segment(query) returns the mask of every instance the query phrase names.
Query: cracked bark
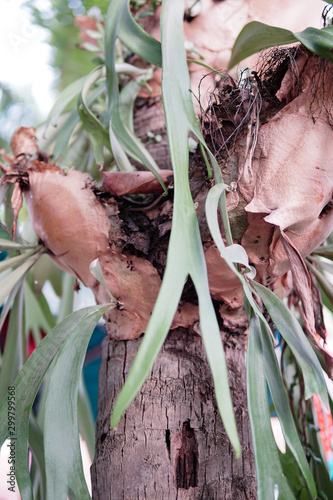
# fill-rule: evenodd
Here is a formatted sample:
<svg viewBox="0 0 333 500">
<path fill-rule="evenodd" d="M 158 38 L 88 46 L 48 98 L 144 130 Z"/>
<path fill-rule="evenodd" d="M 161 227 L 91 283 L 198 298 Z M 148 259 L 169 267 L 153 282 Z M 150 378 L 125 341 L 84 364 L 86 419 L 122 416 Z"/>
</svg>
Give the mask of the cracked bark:
<svg viewBox="0 0 333 500">
<path fill-rule="evenodd" d="M 133 341 L 115 341 L 105 338 L 102 347 L 102 363 L 100 371 L 98 414 L 96 428 L 97 433 L 96 454 L 92 468 L 93 500 L 167 499 L 174 500 L 220 500 L 255 499 L 255 470 L 246 400 L 244 336 L 242 332 L 233 333 L 221 332 L 225 347 L 236 420 L 242 447 L 242 457 L 237 460 L 227 437 L 216 405 L 211 377 L 200 335 L 192 328 L 178 328 L 170 332 L 146 382 L 115 430 L 110 429 L 109 424 L 112 407 L 128 373 L 141 339 Z"/>
</svg>

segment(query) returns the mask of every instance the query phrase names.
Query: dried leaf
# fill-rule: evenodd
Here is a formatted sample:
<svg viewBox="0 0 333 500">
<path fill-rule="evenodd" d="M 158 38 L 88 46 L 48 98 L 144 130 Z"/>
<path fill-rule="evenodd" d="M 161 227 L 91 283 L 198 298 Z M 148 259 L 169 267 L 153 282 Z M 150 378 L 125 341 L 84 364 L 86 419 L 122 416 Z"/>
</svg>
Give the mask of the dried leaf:
<svg viewBox="0 0 333 500">
<path fill-rule="evenodd" d="M 163 193 L 163 189 L 161 185 L 154 175 L 149 171 L 118 172 L 103 172 L 103 185 L 109 189 L 113 195 L 122 196 L 132 194 Z M 173 170 L 157 170 L 165 183 L 168 184 L 173 180 Z"/>
<path fill-rule="evenodd" d="M 110 251 L 99 259 L 100 261 L 107 285 L 112 295 L 117 301 L 117 308 L 108 311 L 105 316 L 107 323 L 107 331 L 112 338 L 121 340 L 138 338 L 145 331 L 155 302 L 160 288 L 161 280 L 156 270 L 150 262 L 141 258 L 134 256 L 127 257 L 124 255 Z M 99 284 L 93 288 L 97 303 L 105 303 L 109 298 L 102 286 Z"/>
<path fill-rule="evenodd" d="M 171 326 L 171 330 L 178 327 L 188 328 L 195 324 L 195 323 L 199 322 L 199 310 L 198 306 L 187 302 L 180 302 L 178 308 Z"/>
<path fill-rule="evenodd" d="M 231 270 L 230 268 L 221 257 L 220 253 L 216 246 L 208 244 L 204 246 L 204 251 L 208 275 L 209 287 L 212 297 L 217 300 L 225 302 L 230 308 L 235 309 L 239 308 L 243 304 L 242 295 L 242 287 L 238 278 Z"/>
<path fill-rule="evenodd" d="M 293 276 L 293 285 L 302 301 L 303 306 L 305 326 L 311 336 L 316 337 L 314 314 L 310 277 L 303 259 L 323 242 L 333 229 L 333 216 L 331 202 L 333 186 L 333 154 L 329 145 L 333 138 L 332 119 L 330 114 L 331 94 L 326 89 L 333 76 L 332 65 L 325 63 L 315 56 L 310 56 L 301 51 L 295 62 L 298 66 L 300 82 L 298 87 L 289 71 L 282 82 L 280 98 L 293 99 L 260 128 L 258 142 L 252 163 L 252 183 L 240 170 L 239 189 L 249 204 L 244 208 L 249 214 L 249 225 L 242 239 L 242 244 L 248 252 L 250 261 L 256 266 L 260 283 L 271 286 L 291 268 Z"/>
<path fill-rule="evenodd" d="M 93 290 L 97 303 L 109 302 L 110 298 L 101 284 L 89 270 L 90 263 L 99 258 L 107 286 L 117 301 L 117 310 L 107 312 L 106 316 L 109 334 L 117 338 L 128 339 L 135 338 L 144 333 L 160 287 L 161 280 L 157 271 L 150 262 L 135 256 L 128 257 L 122 254 L 122 246 L 118 246 L 110 238 L 121 239 L 122 233 L 117 221 L 117 211 L 109 216 L 114 219 L 112 229 L 106 210 L 96 197 L 92 189 L 94 185 L 90 175 L 72 169 L 66 172 L 53 165 L 38 161 L 25 159 L 21 164 L 18 160 L 10 173 L 3 176 L 2 183 L 16 183 L 12 200 L 16 216 L 20 208 L 22 185 L 30 218 L 37 236 L 44 244 L 57 266 L 75 276 Z M 145 185 L 151 185 L 155 178 L 150 172 L 143 172 L 150 177 Z M 21 143 L 21 154 L 26 154 L 27 143 Z M 170 177 L 170 172 L 162 172 L 166 179 Z"/>
<path fill-rule="evenodd" d="M 293 279 L 293 284 L 296 291 L 302 302 L 304 315 L 305 328 L 312 337 L 316 337 L 314 312 L 311 289 L 312 284 L 310 275 L 303 259 L 299 252 L 285 233 L 281 229 L 281 239 L 290 262 Z"/>
<path fill-rule="evenodd" d="M 94 285 L 96 280 L 90 273 L 89 268 L 90 263 L 109 249 L 108 236 L 110 224 L 102 205 L 99 203 L 91 189 L 92 181 L 89 175 L 71 169 L 66 175 L 59 169 L 29 170 L 29 190 L 25 194 L 26 203 L 35 232 L 50 252 L 53 259 L 60 268 L 72 274 L 82 281 L 85 285 L 90 287 Z"/>
<path fill-rule="evenodd" d="M 324 341 L 326 341 L 326 329 L 324 321 L 323 309 L 323 305 L 321 296 L 318 285 L 316 279 L 312 273 L 310 273 L 311 285 L 311 289 L 313 305 L 315 322 L 315 327 L 317 334 L 319 334 Z"/>
<path fill-rule="evenodd" d="M 14 240 L 15 238 L 17 223 L 18 216 L 20 211 L 22 207 L 23 201 L 22 191 L 20 186 L 17 182 L 14 187 L 11 199 L 11 203 L 13 210 L 13 214 L 14 218 L 12 228 L 12 239 Z"/>
<path fill-rule="evenodd" d="M 17 157 L 23 154 L 24 155 L 37 152 L 38 148 L 37 145 L 36 130 L 32 127 L 20 127 L 14 132 L 11 138 L 10 143 L 10 147 L 15 157 Z"/>
<path fill-rule="evenodd" d="M 333 138 L 333 133 L 329 111 L 331 97 L 329 93 L 321 90 L 333 75 L 332 68 L 321 67 L 317 57 L 310 57 L 303 70 L 301 77 L 303 88 L 297 97 L 270 120 L 260 128 L 258 146 L 252 163 L 254 180 L 252 184 L 252 193 L 240 178 L 240 188 L 249 203 L 246 208 L 248 212 L 269 214 L 264 218 L 268 222 L 278 226 L 283 230 L 287 229 L 297 235 L 308 235 L 331 200 L 333 184 L 333 154 L 329 145 Z M 319 245 L 317 236 L 315 246 Z M 322 241 L 327 237 L 326 233 L 321 240 Z"/>
<path fill-rule="evenodd" d="M 302 257 L 289 239 L 283 231 L 281 231 L 281 238 L 290 262 L 293 279 L 293 284 L 296 291 L 302 302 L 303 310 L 303 319 L 304 323 L 303 327 L 316 347 L 324 355 L 328 376 L 333 379 L 333 358 L 321 344 L 318 338 L 318 335 L 322 336 L 323 332 L 323 324 L 321 324 L 318 333 L 316 329 L 315 312 L 313 301 L 313 296 L 312 292 L 313 282 Z"/>
<path fill-rule="evenodd" d="M 268 269 L 270 258 L 270 245 L 273 237 L 274 227 L 266 222 L 263 218 L 262 214 L 248 214 L 248 226 L 242 238 L 241 243 L 248 253 L 250 264 L 254 265 L 257 271 L 257 277 L 259 281 L 265 285 L 269 283 L 268 277 L 271 278 L 271 274 Z"/>
</svg>

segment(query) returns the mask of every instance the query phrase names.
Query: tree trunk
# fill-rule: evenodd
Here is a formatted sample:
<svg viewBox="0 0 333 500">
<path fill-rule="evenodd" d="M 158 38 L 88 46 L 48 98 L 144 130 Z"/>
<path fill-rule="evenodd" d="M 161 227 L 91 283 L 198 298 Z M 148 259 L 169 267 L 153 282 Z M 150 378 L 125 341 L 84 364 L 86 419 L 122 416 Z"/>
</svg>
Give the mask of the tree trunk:
<svg viewBox="0 0 333 500">
<path fill-rule="evenodd" d="M 102 348 L 102 362 L 99 378 L 99 400 L 96 430 L 97 437 L 95 458 L 92 468 L 93 500 L 127 500 L 134 499 L 197 500 L 256 499 L 255 469 L 246 399 L 244 332 L 221 332 L 226 353 L 230 385 L 242 451 L 241 457 L 236 459 L 223 425 L 216 405 L 212 379 L 197 324 L 188 329 L 180 328 L 171 331 L 159 355 L 147 380 L 115 430 L 110 430 L 110 417 L 115 400 L 126 378 L 140 343 L 140 339 L 132 341 L 116 341 L 105 338 Z"/>
<path fill-rule="evenodd" d="M 189 328 L 179 327 L 170 331 L 150 374 L 139 393 L 128 409 L 115 430 L 110 430 L 110 418 L 115 401 L 126 379 L 142 339 L 118 341 L 106 337 L 102 346 L 102 361 L 99 377 L 98 413 L 96 427 L 96 455 L 91 469 L 92 475 L 93 500 L 177 500 L 250 500 L 256 498 L 255 466 L 251 438 L 246 396 L 245 345 L 244 328 L 235 328 L 235 321 L 224 322 L 234 331 L 221 330 L 227 361 L 229 381 L 242 451 L 242 456 L 237 460 L 225 431 L 216 405 L 213 382 L 197 322 Z M 161 168 L 172 168 L 166 139 L 165 122 L 161 98 L 137 100 L 135 116 L 136 133 L 146 145 Z M 128 216 L 135 217 L 135 223 L 143 234 L 150 234 L 150 248 L 146 258 L 163 274 L 169 236 L 161 230 L 159 224 L 171 224 L 172 211 L 160 208 L 158 212 L 164 214 L 162 218 L 149 216 L 150 224 L 141 221 L 137 212 L 122 213 L 121 219 L 126 221 Z M 207 181 L 207 172 L 200 156 L 195 155 L 190 166 L 190 182 L 193 199 L 197 204 L 197 211 L 203 242 L 212 242 L 205 223 L 204 202 L 210 185 Z M 197 298 L 192 284 L 187 282 L 182 298 L 193 305 L 197 304 Z M 162 142 L 147 141 L 147 131 L 162 135 Z M 223 271 L 216 269 L 213 255 L 213 265 L 219 288 Z M 222 305 L 222 297 L 217 292 L 212 296 Z M 214 281 L 209 270 L 210 285 Z M 151 235 L 156 233 L 158 227 L 158 239 Z M 218 253 L 218 261 L 221 269 L 222 264 Z"/>
</svg>

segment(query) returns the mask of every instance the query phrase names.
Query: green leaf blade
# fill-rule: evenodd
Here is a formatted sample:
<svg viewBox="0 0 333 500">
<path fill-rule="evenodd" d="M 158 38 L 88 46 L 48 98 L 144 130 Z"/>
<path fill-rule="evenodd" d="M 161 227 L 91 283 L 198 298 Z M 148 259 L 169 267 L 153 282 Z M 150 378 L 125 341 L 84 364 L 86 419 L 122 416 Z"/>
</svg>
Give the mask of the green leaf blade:
<svg viewBox="0 0 333 500">
<path fill-rule="evenodd" d="M 248 57 L 260 51 L 274 46 L 291 44 L 298 41 L 294 34 L 291 31 L 284 29 L 267 25 L 257 21 L 252 21 L 245 26 L 241 31 L 236 40 L 232 50 L 231 58 L 229 62 L 228 69 L 232 68 L 237 64 Z"/>
<path fill-rule="evenodd" d="M 325 381 L 320 364 L 303 331 L 299 323 L 280 299 L 272 292 L 262 285 L 253 281 L 252 283 L 259 295 L 279 332 L 290 347 L 303 373 L 305 385 L 305 399 L 311 398 L 313 394 L 317 393 L 320 397 L 324 405 L 329 409 L 329 404 L 327 390 Z"/>
<path fill-rule="evenodd" d="M 111 150 L 109 134 L 107 130 L 99 120 L 92 112 L 89 108 L 87 101 L 87 97 L 89 90 L 100 78 L 104 76 L 104 67 L 98 67 L 91 72 L 85 80 L 84 84 L 78 98 L 78 113 L 80 118 L 87 133 L 93 149 L 95 159 L 98 164 L 104 164 L 103 146 L 110 150 Z"/>
<path fill-rule="evenodd" d="M 130 19 L 130 24 L 135 32 L 136 24 L 129 13 L 129 8 L 128 3 L 121 0 L 112 0 L 108 9 L 105 22 L 105 61 L 107 81 L 107 87 L 109 103 L 108 115 L 109 123 L 109 134 L 111 143 L 111 147 L 115 157 L 117 156 L 117 162 L 120 169 L 127 171 L 134 170 L 126 156 L 127 154 L 144 165 L 153 173 L 167 194 L 167 190 L 163 181 L 158 172 L 158 167 L 155 161 L 144 146 L 129 129 L 126 128 L 121 118 L 119 107 L 119 97 L 118 80 L 115 59 L 115 47 L 117 38 L 120 34 L 122 23 L 126 23 Z M 146 33 L 140 28 L 141 32 Z"/>
<path fill-rule="evenodd" d="M 257 476 L 257 500 L 264 500 L 276 498 L 275 493 L 276 484 L 278 486 L 279 500 L 296 500 L 283 474 L 277 448 L 271 428 L 267 392 L 266 379 L 264 371 L 265 362 L 261 347 L 260 334 L 261 330 L 258 316 L 256 315 L 251 318 L 250 322 L 246 364 L 247 370 L 248 406 L 252 433 Z"/>
<path fill-rule="evenodd" d="M 11 292 L 14 288 L 18 281 L 22 279 L 39 258 L 41 255 L 40 251 L 39 253 L 35 253 L 26 260 L 18 267 L 9 274 L 2 279 L 0 283 L 0 304 L 2 304 L 6 298 Z M 19 259 L 18 257 L 14 259 Z"/>
<path fill-rule="evenodd" d="M 270 26 L 260 22 L 252 21 L 244 27 L 238 36 L 233 47 L 230 61 L 228 67 L 229 70 L 246 58 L 262 50 L 272 47 L 284 45 L 288 45 L 292 43 L 300 42 L 313 53 L 332 62 L 333 58 L 332 47 L 333 49 L 333 26 L 327 26 L 321 29 L 310 27 L 301 32 L 295 33 L 282 28 Z"/>
<path fill-rule="evenodd" d="M 26 345 L 25 338 L 25 329 L 23 309 L 23 299 L 24 285 L 21 283 L 17 293 L 16 294 L 10 313 L 9 322 L 4 350 L 2 355 L 2 359 L 0 377 L 0 402 L 6 395 L 8 386 L 12 385 L 19 371 L 22 367 L 26 358 L 26 354 L 25 349 Z"/>
<path fill-rule="evenodd" d="M 191 275 L 198 291 L 199 301 L 200 323 L 203 341 L 209 365 L 212 373 L 214 384 L 216 399 L 219 410 L 226 432 L 235 451 L 236 458 L 240 458 L 241 450 L 233 408 L 233 404 L 230 393 L 228 377 L 228 371 L 220 331 L 211 299 L 209 290 L 205 289 L 205 280 L 201 279 L 202 274 L 197 273 L 196 275 Z"/>
<path fill-rule="evenodd" d="M 41 496 L 41 500 L 46 500 L 46 485 L 45 466 L 44 445 L 43 434 L 36 420 L 31 413 L 29 424 L 29 448 L 31 449 L 33 456 L 36 461 L 38 465 L 38 471 L 40 479 Z"/>
<path fill-rule="evenodd" d="M 44 441 L 47 489 L 49 500 L 65 498 L 70 488 L 77 497 L 83 500 L 90 500 L 90 496 L 84 479 L 79 440 L 79 433 L 77 417 L 77 406 L 79 385 L 84 359 L 91 335 L 98 321 L 103 313 L 103 310 L 98 310 L 86 316 L 72 331 L 55 357 L 46 392 L 44 424 L 44 430 L 45 436 Z"/>
<path fill-rule="evenodd" d="M 68 336 L 78 324 L 81 321 L 88 315 L 97 311 L 102 310 L 104 306 L 93 306 L 93 307 L 82 309 L 72 314 L 66 318 L 53 329 L 40 343 L 26 362 L 14 382 L 16 406 L 16 476 L 22 499 L 23 500 L 33 500 L 31 483 L 29 474 L 28 453 L 27 445 L 29 432 L 29 415 L 38 390 L 48 367 L 61 346 Z M 8 396 L 6 396 L 0 406 L 0 447 L 9 435 L 7 420 L 8 404 Z"/>
<path fill-rule="evenodd" d="M 285 390 L 277 360 L 271 340 L 270 334 L 267 330 L 268 326 L 258 317 L 257 326 L 257 334 L 261 339 L 265 371 L 266 376 L 273 403 L 281 424 L 286 442 L 306 482 L 312 498 L 315 499 L 317 494 L 315 483 L 302 447 L 290 408 L 288 398 Z"/>
<path fill-rule="evenodd" d="M 129 2 L 124 2 L 124 8 L 123 15 L 120 20 L 119 35 L 124 44 L 135 53 L 150 63 L 160 67 L 162 66 L 161 45 L 158 41 L 145 32 L 139 24 L 134 19 L 129 8 Z"/>
<path fill-rule="evenodd" d="M 318 56 L 333 62 L 333 26 L 330 25 L 322 29 L 319 29 L 311 27 L 306 28 L 304 31 L 294 34 L 298 41 L 303 44 L 306 48 Z"/>
<path fill-rule="evenodd" d="M 182 34 L 183 26 L 183 4 L 165 0 L 163 4 L 161 25 L 162 30 L 163 63 L 162 92 L 171 157 L 174 169 L 175 183 L 174 213 L 166 268 L 160 292 L 146 332 L 130 373 L 116 403 L 111 421 L 113 428 L 118 422 L 122 413 L 136 394 L 148 374 L 168 332 L 179 301 L 186 277 L 190 273 L 198 294 L 200 311 L 200 321 L 205 348 L 213 376 L 218 404 L 225 427 L 238 457 L 240 449 L 229 388 L 224 353 L 216 317 L 212 304 L 209 290 L 206 266 L 195 208 L 190 192 L 188 176 L 188 144 L 187 137 L 190 130 L 198 136 L 198 128 L 189 91 L 190 83 Z"/>
<path fill-rule="evenodd" d="M 0 238 L 0 248 L 4 250 L 19 250 L 30 249 L 32 248 L 37 249 L 37 245 L 27 245 L 11 241 L 6 239 Z"/>
</svg>

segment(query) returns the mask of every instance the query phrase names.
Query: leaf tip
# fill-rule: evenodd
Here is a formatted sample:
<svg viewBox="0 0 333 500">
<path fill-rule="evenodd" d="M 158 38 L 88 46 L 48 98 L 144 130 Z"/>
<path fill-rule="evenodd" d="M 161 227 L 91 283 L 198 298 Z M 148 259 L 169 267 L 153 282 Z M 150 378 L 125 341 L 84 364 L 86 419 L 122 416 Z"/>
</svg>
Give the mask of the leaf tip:
<svg viewBox="0 0 333 500">
<path fill-rule="evenodd" d="M 235 452 L 236 459 L 240 458 L 241 456 L 241 446 L 239 440 L 238 443 L 233 445 Z"/>
<path fill-rule="evenodd" d="M 110 419 L 110 426 L 112 430 L 115 430 L 120 420 L 121 416 L 120 417 L 117 413 L 113 412 Z"/>
</svg>

